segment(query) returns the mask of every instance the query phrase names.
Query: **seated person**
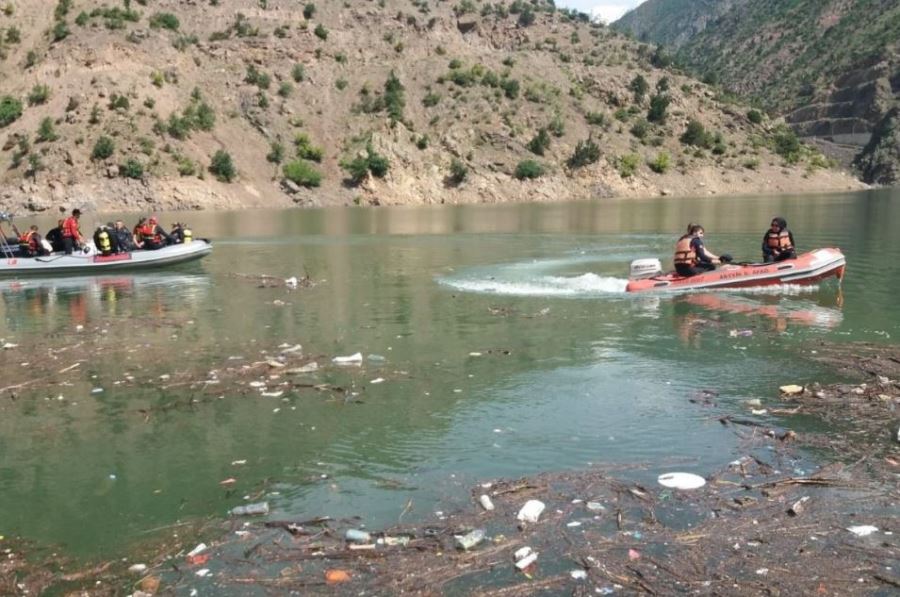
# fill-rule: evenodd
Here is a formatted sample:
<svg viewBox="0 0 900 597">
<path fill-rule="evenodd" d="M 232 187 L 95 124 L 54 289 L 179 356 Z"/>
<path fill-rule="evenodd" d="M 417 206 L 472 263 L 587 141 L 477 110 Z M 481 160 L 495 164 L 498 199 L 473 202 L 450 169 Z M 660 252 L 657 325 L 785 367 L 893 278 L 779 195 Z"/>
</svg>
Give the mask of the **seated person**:
<svg viewBox="0 0 900 597">
<path fill-rule="evenodd" d="M 133 243 L 136 248 L 143 248 L 142 233 L 141 231 L 145 225 L 146 221 L 146 217 L 140 217 L 137 223 L 134 227 L 132 233 L 132 237 Z"/>
<path fill-rule="evenodd" d="M 49 230 L 45 238 L 51 245 L 54 252 L 60 252 L 64 250 L 62 231 L 62 227 L 64 220 L 60 219 L 56 228 Z"/>
<path fill-rule="evenodd" d="M 796 254 L 794 240 L 791 231 L 787 228 L 787 224 L 785 219 L 781 217 L 774 217 L 771 223 L 770 229 L 766 232 L 762 243 L 763 261 L 766 263 L 778 262 L 789 259 L 796 259 Z"/>
<path fill-rule="evenodd" d="M 176 244 L 192 243 L 192 231 L 188 225 L 177 221 L 173 226 L 170 234 Z"/>
<path fill-rule="evenodd" d="M 132 252 L 136 247 L 133 238 L 133 234 L 125 226 L 123 220 L 117 220 L 112 229 L 113 230 L 112 234 L 114 247 L 114 252 L 118 253 Z"/>
<path fill-rule="evenodd" d="M 141 242 L 145 250 L 156 250 L 173 243 L 172 237 L 163 230 L 155 217 L 151 217 L 144 226 L 141 227 Z"/>
<path fill-rule="evenodd" d="M 43 245 L 41 236 L 38 232 L 38 227 L 32 224 L 27 231 L 19 237 L 19 252 L 21 256 L 28 257 L 42 256 L 48 254 Z"/>
<path fill-rule="evenodd" d="M 687 277 L 714 270 L 716 265 L 723 262 L 720 258 L 707 250 L 703 242 L 704 230 L 702 226 L 693 223 L 689 228 L 688 233 L 680 237 L 675 247 L 674 262 L 676 271 L 679 275 Z"/>
</svg>

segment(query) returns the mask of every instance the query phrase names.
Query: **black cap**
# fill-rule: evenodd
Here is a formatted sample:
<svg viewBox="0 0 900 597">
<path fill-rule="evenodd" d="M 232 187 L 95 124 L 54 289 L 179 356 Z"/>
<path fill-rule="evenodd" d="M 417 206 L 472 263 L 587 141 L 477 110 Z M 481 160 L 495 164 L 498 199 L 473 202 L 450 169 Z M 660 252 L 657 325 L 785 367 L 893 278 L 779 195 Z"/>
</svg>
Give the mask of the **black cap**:
<svg viewBox="0 0 900 597">
<path fill-rule="evenodd" d="M 75 216 L 80 216 L 81 214 L 81 213 L 80 209 L 76 208 L 74 210 L 73 208 L 72 215 Z"/>
</svg>

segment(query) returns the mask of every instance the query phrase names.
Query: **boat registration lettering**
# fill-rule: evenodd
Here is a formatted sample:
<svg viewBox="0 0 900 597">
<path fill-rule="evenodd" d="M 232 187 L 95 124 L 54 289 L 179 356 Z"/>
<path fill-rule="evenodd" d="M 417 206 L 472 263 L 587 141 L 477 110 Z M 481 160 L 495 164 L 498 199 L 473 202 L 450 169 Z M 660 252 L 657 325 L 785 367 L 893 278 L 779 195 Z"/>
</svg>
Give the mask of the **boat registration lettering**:
<svg viewBox="0 0 900 597">
<path fill-rule="evenodd" d="M 720 279 L 726 280 L 753 275 L 769 273 L 771 268 L 760 268 L 758 269 L 744 269 L 733 272 L 727 273 L 724 272 L 719 275 Z"/>
</svg>

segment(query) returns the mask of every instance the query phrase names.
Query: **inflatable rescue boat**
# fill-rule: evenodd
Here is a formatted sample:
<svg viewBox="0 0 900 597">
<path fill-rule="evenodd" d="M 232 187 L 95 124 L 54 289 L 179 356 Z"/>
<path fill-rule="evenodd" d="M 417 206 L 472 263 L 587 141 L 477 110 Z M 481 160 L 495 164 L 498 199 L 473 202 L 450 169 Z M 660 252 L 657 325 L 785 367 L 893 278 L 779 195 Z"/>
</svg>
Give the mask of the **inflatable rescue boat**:
<svg viewBox="0 0 900 597">
<path fill-rule="evenodd" d="M 632 262 L 626 292 L 656 292 L 761 287 L 779 285 L 809 285 L 833 276 L 842 279 L 846 264 L 844 254 L 838 248 L 824 248 L 801 254 L 795 259 L 773 263 L 724 265 L 715 270 L 689 277 L 681 276 L 674 272 L 662 273 L 660 261 L 656 259 L 640 259 Z"/>
</svg>

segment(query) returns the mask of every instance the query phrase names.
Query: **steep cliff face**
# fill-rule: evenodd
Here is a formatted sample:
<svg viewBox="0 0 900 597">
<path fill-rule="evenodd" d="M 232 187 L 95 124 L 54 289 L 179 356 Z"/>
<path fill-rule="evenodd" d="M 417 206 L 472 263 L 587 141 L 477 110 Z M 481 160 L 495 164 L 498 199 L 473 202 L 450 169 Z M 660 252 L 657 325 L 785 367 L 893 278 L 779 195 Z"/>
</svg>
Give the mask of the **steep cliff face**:
<svg viewBox="0 0 900 597">
<path fill-rule="evenodd" d="M 752 0 L 648 0 L 626 14 L 613 24 L 613 28 L 629 34 L 636 39 L 643 42 L 664 45 L 674 49 L 680 48 L 733 8 L 747 3 Z"/>
<path fill-rule="evenodd" d="M 870 183 L 888 185 L 895 185 L 900 184 L 900 108 L 894 107 L 886 115 L 875 129 L 868 144 L 857 158 L 855 164 L 860 171 L 864 180 Z"/>
</svg>

